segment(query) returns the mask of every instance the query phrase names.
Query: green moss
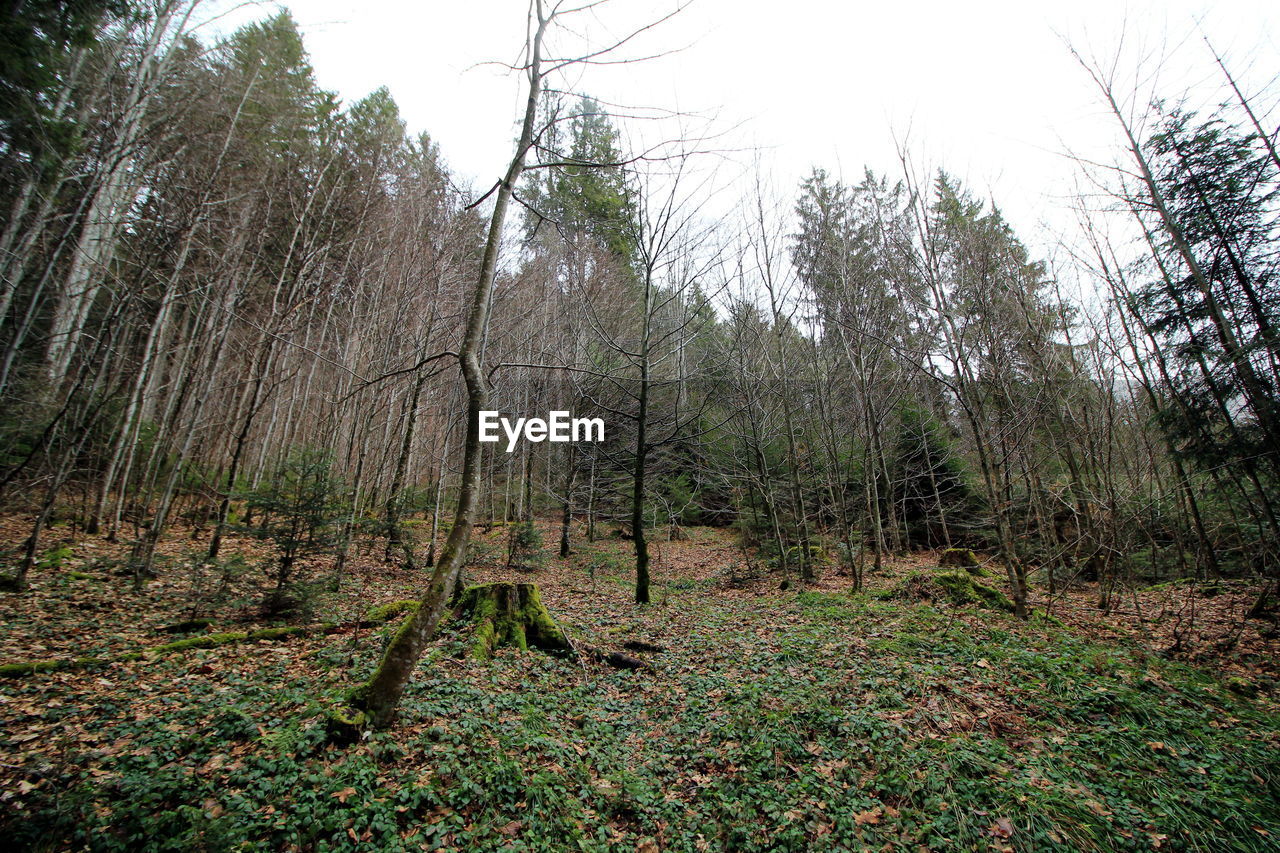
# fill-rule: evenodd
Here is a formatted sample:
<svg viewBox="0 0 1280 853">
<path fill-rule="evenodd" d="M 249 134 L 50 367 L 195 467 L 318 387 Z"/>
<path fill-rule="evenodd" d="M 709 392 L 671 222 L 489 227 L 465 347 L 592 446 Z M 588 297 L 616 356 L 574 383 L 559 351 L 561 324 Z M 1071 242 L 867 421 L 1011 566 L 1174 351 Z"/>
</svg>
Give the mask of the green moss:
<svg viewBox="0 0 1280 853">
<path fill-rule="evenodd" d="M 391 649 L 395 648 L 405 633 L 409 631 L 418 612 L 418 608 L 415 605 L 408 613 L 393 633 L 383 653 L 382 662 L 378 669 L 380 670 L 386 661 L 386 656 L 390 653 Z"/>
<path fill-rule="evenodd" d="M 37 661 L 33 662 L 17 663 L 0 665 L 0 677 L 19 677 L 50 670 L 56 667 L 59 661 Z"/>
<path fill-rule="evenodd" d="M 325 729 L 328 740 L 341 744 L 349 744 L 357 742 L 361 737 L 369 722 L 368 718 L 364 711 L 347 708 L 330 708 L 325 713 Z"/>
<path fill-rule="evenodd" d="M 554 620 L 541 601 L 539 588 L 535 585 L 531 585 L 521 617 L 524 626 L 528 627 L 534 638 L 535 645 L 545 648 L 568 648 L 569 644 L 562 628 Z"/>
<path fill-rule="evenodd" d="M 261 629 L 250 632 L 246 638 L 250 640 L 275 640 L 290 636 L 308 633 L 310 629 L 306 626 L 289 626 L 287 627 L 277 627 Z"/>
<path fill-rule="evenodd" d="M 939 566 L 951 568 L 967 568 L 979 565 L 979 561 L 976 555 L 971 549 L 955 548 L 948 548 L 942 552 L 939 561 Z"/>
<path fill-rule="evenodd" d="M 46 550 L 36 562 L 37 569 L 55 569 L 61 567 L 64 561 L 73 555 L 73 549 L 67 545 Z"/>
<path fill-rule="evenodd" d="M 476 624 L 476 631 L 470 649 L 471 657 L 482 660 L 490 658 L 497 646 L 510 645 L 523 651 L 532 646 L 548 651 L 568 651 L 569 644 L 562 630 L 543 605 L 536 584 L 515 584 L 499 583 L 476 585 L 466 588 L 459 598 L 458 610 L 470 612 Z M 515 610 L 499 605 L 513 599 L 521 602 Z"/>
<path fill-rule="evenodd" d="M 484 619 L 477 626 L 471 652 L 472 657 L 481 660 L 486 660 L 490 658 L 497 643 L 497 632 L 492 619 Z"/>
<path fill-rule="evenodd" d="M 1058 618 L 1050 614 L 1038 610 L 1031 614 L 1030 620 L 1032 624 L 1049 625 L 1060 628 L 1064 628 L 1065 624 Z"/>
<path fill-rule="evenodd" d="M 215 647 L 245 640 L 249 638 L 249 634 L 245 632 L 228 632 L 224 633 L 209 634 L 180 640 L 154 647 L 150 651 L 157 654 L 196 648 L 202 649 Z"/>
<path fill-rule="evenodd" d="M 941 553 L 938 565 L 942 568 L 963 568 L 970 574 L 977 577 L 988 577 L 989 573 L 981 566 L 981 562 L 973 550 L 961 548 L 948 548 Z"/>
<path fill-rule="evenodd" d="M 74 659 L 66 659 L 35 661 L 0 665 L 0 677 L 21 677 L 39 673 L 59 671 L 70 671 L 103 665 L 109 663 L 107 659 L 91 657 Z"/>
<path fill-rule="evenodd" d="M 77 571 L 70 571 L 67 575 L 69 579 L 78 581 L 81 580 L 92 580 L 93 576 L 89 574 Z"/>
<path fill-rule="evenodd" d="M 1012 602 L 1002 592 L 977 581 L 967 572 L 960 571 L 940 572 L 917 572 L 908 575 L 887 597 L 892 598 L 916 600 L 942 600 L 957 606 L 976 606 L 1012 612 L 1013 608 Z"/>
<path fill-rule="evenodd" d="M 416 612 L 420 602 L 414 600 L 396 600 L 373 607 L 366 613 L 365 621 L 379 623 L 388 621 L 397 616 L 408 613 Z"/>
</svg>

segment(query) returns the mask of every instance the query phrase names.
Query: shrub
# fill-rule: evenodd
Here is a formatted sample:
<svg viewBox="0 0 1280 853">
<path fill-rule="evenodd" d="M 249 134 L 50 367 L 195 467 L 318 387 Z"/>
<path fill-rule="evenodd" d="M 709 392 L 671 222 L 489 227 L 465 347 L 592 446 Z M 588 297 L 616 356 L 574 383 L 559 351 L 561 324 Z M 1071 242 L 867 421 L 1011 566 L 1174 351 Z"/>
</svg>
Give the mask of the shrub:
<svg viewBox="0 0 1280 853">
<path fill-rule="evenodd" d="M 532 520 L 524 520 L 512 525 L 509 539 L 507 567 L 523 571 L 534 571 L 542 568 L 545 564 L 542 535 Z"/>
<path fill-rule="evenodd" d="M 266 602 L 266 609 L 275 613 L 288 608 L 305 590 L 294 589 L 294 596 L 288 593 L 292 573 L 298 558 L 332 549 L 341 540 L 342 522 L 348 513 L 343 484 L 332 472 L 332 455 L 327 451 L 304 447 L 293 450 L 282 460 L 266 483 L 243 494 L 249 511 L 258 516 L 257 522 L 247 531 L 274 544 L 278 555 L 272 574 L 276 585 Z"/>
</svg>

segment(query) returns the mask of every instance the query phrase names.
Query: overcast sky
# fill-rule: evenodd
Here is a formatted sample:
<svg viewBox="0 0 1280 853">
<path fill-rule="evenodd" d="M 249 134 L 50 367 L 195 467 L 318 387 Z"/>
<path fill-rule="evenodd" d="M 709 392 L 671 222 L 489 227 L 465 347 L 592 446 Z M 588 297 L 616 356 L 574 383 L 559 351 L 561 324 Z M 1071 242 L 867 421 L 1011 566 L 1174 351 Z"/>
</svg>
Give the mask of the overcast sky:
<svg viewBox="0 0 1280 853">
<path fill-rule="evenodd" d="M 1221 97 L 1203 33 L 1253 91 L 1274 84 L 1280 69 L 1280 4 L 1272 0 L 1165 0 L 1161 2 L 998 0 L 842 2 L 835 0 L 698 0 L 637 42 L 631 55 L 683 50 L 640 65 L 588 68 L 568 83 L 609 102 L 714 114 L 725 147 L 759 146 L 775 185 L 787 191 L 816 164 L 855 180 L 866 164 L 882 172 L 897 169 L 893 138 L 909 135 L 914 151 L 996 200 L 1023 233 L 1043 221 L 1057 226 L 1075 167 L 1063 156 L 1067 148 L 1090 157 L 1105 157 L 1116 136 L 1089 82 L 1070 55 L 1065 40 L 1106 57 L 1114 54 L 1123 34 L 1127 68 L 1155 68 L 1139 57 L 1166 57 L 1159 87 L 1170 98 L 1188 90 L 1198 102 Z M 509 156 L 521 99 L 520 80 L 481 62 L 515 59 L 524 39 L 526 0 L 296 0 L 288 5 L 302 28 L 319 83 L 349 102 L 384 84 L 390 89 L 412 132 L 428 131 L 461 182 L 488 187 L 500 174 Z M 582 36 L 598 47 L 636 22 L 660 17 L 678 5 L 670 0 L 618 0 L 576 20 Z M 270 13 L 269 5 L 234 13 L 234 22 Z"/>
</svg>

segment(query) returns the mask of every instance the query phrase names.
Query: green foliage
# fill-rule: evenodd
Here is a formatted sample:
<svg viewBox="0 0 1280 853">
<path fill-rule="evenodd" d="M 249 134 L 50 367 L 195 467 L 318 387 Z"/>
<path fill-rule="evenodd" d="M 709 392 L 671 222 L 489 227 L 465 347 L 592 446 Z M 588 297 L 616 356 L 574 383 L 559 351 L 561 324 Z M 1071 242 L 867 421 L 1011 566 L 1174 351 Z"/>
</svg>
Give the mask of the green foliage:
<svg viewBox="0 0 1280 853">
<path fill-rule="evenodd" d="M 1160 389 L 1155 420 L 1173 448 L 1200 471 L 1213 472 L 1214 481 L 1251 481 L 1267 495 L 1262 502 L 1274 502 L 1280 480 L 1280 381 L 1274 365 L 1280 305 L 1272 296 L 1280 207 L 1280 175 L 1268 142 L 1252 131 L 1236 126 L 1220 111 L 1203 118 L 1193 111 L 1156 104 L 1159 123 L 1143 146 L 1169 219 L 1152 221 L 1155 262 L 1139 271 L 1146 281 L 1122 304 L 1159 348 L 1155 354 L 1166 382 Z M 1256 528 L 1259 518 L 1241 525 L 1239 508 L 1225 512 L 1227 562 L 1234 562 L 1230 531 L 1239 530 L 1246 564 L 1270 560 L 1275 534 Z M 1214 489 L 1202 500 L 1232 502 L 1229 492 Z"/>
<path fill-rule="evenodd" d="M 93 45 L 105 24 L 128 16 L 130 4 L 122 0 L 41 0 L 11 4 L 0 18 L 0 145 L 11 162 L 20 158 L 42 170 L 70 153 L 79 141 L 80 127 L 65 114 L 57 115 L 54 108 L 74 49 Z"/>
<path fill-rule="evenodd" d="M 154 663 L 183 678 L 183 692 L 142 720 L 128 707 L 104 702 L 94 717 L 103 742 L 129 744 L 100 758 L 102 769 L 70 765 L 58 789 L 37 789 L 23 814 L 0 817 L 0 829 L 16 848 L 65 847 L 105 850 L 276 849 L 288 847 L 374 851 L 427 848 L 612 851 L 638 849 L 639 839 L 658 838 L 672 850 L 811 851 L 886 849 L 986 850 L 1001 846 L 1066 853 L 1164 848 L 1267 852 L 1280 825 L 1280 728 L 1274 716 L 1199 671 L 1090 642 L 1051 625 L 973 628 L 932 610 L 854 596 L 807 592 L 764 608 L 687 603 L 698 630 L 688 638 L 670 637 L 673 664 L 654 677 L 609 671 L 580 679 L 578 663 L 540 655 L 501 655 L 457 673 L 423 668 L 410 686 L 401 713 L 417 724 L 327 750 L 326 704 L 335 687 L 316 667 L 297 667 L 270 655 L 202 679 L 179 661 Z M 464 648 L 470 637 L 457 625 L 440 640 L 448 649 Z M 46 723 L 75 718 L 74 707 L 46 708 Z M 991 830 L 1005 820 L 1014 834 L 1004 843 Z M 358 666 L 370 666 L 376 649 L 364 648 Z"/>
<path fill-rule="evenodd" d="M 969 477 L 951 432 L 927 409 L 904 405 L 899 411 L 899 430 L 892 460 L 894 491 L 891 497 L 897 503 L 899 516 L 908 543 L 915 547 L 936 548 L 945 542 L 944 523 L 954 536 L 963 531 L 981 511 L 981 501 L 969 483 Z"/>
<path fill-rule="evenodd" d="M 683 470 L 672 473 L 660 473 L 653 478 L 652 485 L 656 498 L 649 507 L 657 514 L 653 519 L 653 527 L 673 523 L 683 526 L 694 526 L 706 524 L 711 520 L 703 510 L 709 496 L 715 504 L 715 497 L 704 492 L 704 483 L 689 472 L 694 467 L 691 463 Z"/>
<path fill-rule="evenodd" d="M 582 97 L 567 116 L 557 97 L 549 96 L 543 107 L 544 120 L 551 123 L 542 143 L 557 166 L 531 172 L 521 195 L 538 214 L 526 217 L 526 232 L 530 238 L 541 228 L 548 227 L 544 219 L 563 234 L 586 237 L 611 253 L 629 268 L 635 257 L 634 229 L 635 203 L 624 178 L 618 134 L 608 114 L 597 101 Z M 562 128 L 567 122 L 568 133 Z"/>
</svg>

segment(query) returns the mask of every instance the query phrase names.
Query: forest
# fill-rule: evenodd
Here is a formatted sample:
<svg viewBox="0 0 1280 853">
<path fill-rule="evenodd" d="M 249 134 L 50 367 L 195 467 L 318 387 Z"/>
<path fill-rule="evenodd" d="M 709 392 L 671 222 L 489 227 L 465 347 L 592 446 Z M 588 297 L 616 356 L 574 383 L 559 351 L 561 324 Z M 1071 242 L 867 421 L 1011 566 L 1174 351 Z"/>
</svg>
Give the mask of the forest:
<svg viewBox="0 0 1280 853">
<path fill-rule="evenodd" d="M 778 186 L 763 159 L 728 167 L 713 129 L 648 120 L 590 93 L 596 64 L 640 61 L 681 4 L 566 53 L 611 3 L 530 0 L 503 11 L 527 21 L 527 41 L 509 68 L 513 138 L 483 186 L 455 174 L 431 133 L 411 133 L 387 87 L 348 103 L 319 85 L 295 17 L 275 8 L 216 38 L 197 31 L 201 0 L 15 0 L 0 17 L 0 832 L 12 850 L 944 851 L 1275 850 L 1280 829 L 1280 144 L 1270 89 L 1205 42 L 1201 73 L 1219 95 L 1207 105 L 1170 91 L 1144 102 L 1114 65 L 1063 44 L 1114 132 L 1115 163 L 1079 162 L 1082 192 L 1070 206 L 1078 237 L 1046 254 L 1044 234 L 1019 233 L 995 199 L 901 143 L 892 172 L 817 163 L 797 186 Z"/>
</svg>

